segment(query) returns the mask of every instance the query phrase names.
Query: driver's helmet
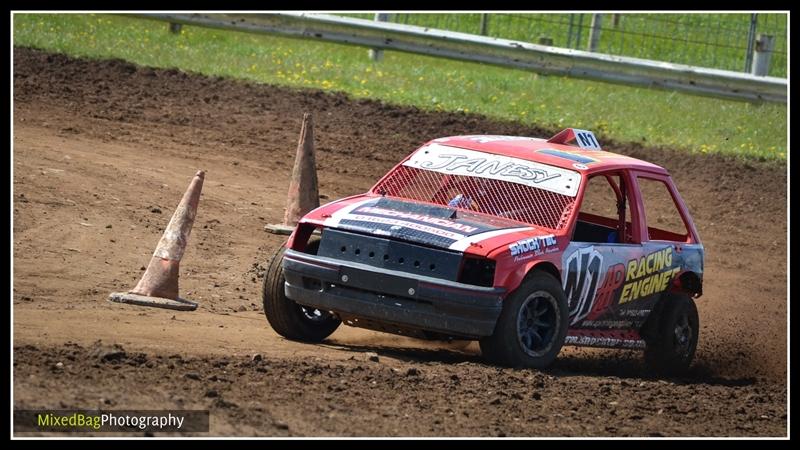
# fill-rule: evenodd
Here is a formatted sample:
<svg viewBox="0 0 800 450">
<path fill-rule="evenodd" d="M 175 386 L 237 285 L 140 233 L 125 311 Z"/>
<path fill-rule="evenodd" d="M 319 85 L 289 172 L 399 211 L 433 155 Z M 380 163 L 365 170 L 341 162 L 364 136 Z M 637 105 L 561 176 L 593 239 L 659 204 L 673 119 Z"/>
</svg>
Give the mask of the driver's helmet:
<svg viewBox="0 0 800 450">
<path fill-rule="evenodd" d="M 463 194 L 459 193 L 448 202 L 448 206 L 451 207 L 461 208 L 468 209 L 472 205 L 472 201 L 470 197 Z"/>
</svg>

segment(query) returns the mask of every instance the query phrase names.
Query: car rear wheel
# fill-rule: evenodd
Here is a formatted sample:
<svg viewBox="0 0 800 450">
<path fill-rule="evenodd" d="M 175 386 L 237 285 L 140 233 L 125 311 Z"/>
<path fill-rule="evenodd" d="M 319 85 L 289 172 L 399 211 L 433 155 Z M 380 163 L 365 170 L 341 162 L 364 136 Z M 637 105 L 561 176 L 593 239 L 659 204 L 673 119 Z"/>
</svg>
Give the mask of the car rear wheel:
<svg viewBox="0 0 800 450">
<path fill-rule="evenodd" d="M 285 296 L 285 282 L 282 264 L 285 246 L 281 246 L 272 257 L 264 277 L 262 296 L 264 312 L 269 323 L 276 332 L 285 338 L 305 342 L 321 342 L 335 331 L 342 322 L 329 312 L 301 306 Z M 309 243 L 309 247 L 318 246 L 320 241 L 313 241 Z"/>
<path fill-rule="evenodd" d="M 693 359 L 697 347 L 699 330 L 699 319 L 695 302 L 688 296 L 684 294 L 668 293 L 662 299 L 663 305 L 659 312 L 654 332 L 647 337 L 644 358 L 648 369 L 660 375 L 678 375 L 687 371 Z"/>
<path fill-rule="evenodd" d="M 523 282 L 518 289 L 506 299 L 493 335 L 480 340 L 480 348 L 485 358 L 494 363 L 506 366 L 526 368 L 545 368 L 555 360 L 565 340 L 568 324 L 568 312 L 567 301 L 559 282 L 552 275 L 542 272 L 537 272 Z"/>
</svg>

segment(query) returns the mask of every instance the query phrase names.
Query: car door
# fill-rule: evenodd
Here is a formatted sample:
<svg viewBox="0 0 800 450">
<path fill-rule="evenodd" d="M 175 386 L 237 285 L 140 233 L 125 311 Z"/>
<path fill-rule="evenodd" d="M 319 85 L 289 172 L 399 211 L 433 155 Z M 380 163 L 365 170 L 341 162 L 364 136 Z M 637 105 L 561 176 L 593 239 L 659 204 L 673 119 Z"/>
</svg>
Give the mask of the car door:
<svg viewBox="0 0 800 450">
<path fill-rule="evenodd" d="M 642 259 L 628 264 L 626 275 L 626 282 L 620 294 L 619 304 L 627 309 L 650 310 L 658 300 L 661 294 L 676 284 L 676 279 L 689 272 L 693 274 L 693 278 L 684 278 L 686 284 L 695 281 L 699 283 L 702 279 L 703 265 L 703 249 L 693 223 L 669 175 L 644 172 L 636 172 L 632 174 L 640 197 L 643 248 L 644 252 Z M 702 291 L 699 287 L 684 285 L 683 290 L 697 294 Z"/>
<path fill-rule="evenodd" d="M 563 288 L 568 300 L 570 312 L 569 322 L 571 330 L 580 329 L 621 329 L 628 330 L 636 325 L 636 316 L 626 308 L 619 308 L 618 302 L 626 280 L 626 269 L 629 262 L 640 260 L 645 252 L 642 237 L 642 228 L 639 211 L 640 206 L 631 172 L 624 170 L 616 170 L 591 175 L 583 187 L 580 196 L 578 213 L 572 226 L 572 240 L 563 254 L 562 267 Z"/>
</svg>

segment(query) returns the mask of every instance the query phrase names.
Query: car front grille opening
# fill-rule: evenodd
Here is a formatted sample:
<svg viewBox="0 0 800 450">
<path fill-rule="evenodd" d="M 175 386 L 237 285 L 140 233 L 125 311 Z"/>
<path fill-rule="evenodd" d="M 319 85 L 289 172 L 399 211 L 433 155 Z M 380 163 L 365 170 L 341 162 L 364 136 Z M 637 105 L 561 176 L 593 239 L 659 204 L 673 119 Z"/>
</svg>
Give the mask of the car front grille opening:
<svg viewBox="0 0 800 450">
<path fill-rule="evenodd" d="M 495 266 L 495 261 L 487 259 L 471 258 L 465 258 L 463 264 L 460 276 L 458 281 L 462 283 L 479 286 L 488 287 L 492 287 L 494 282 Z"/>
<path fill-rule="evenodd" d="M 318 252 L 320 240 L 318 232 L 320 227 L 313 224 L 304 223 L 299 225 L 295 233 L 294 241 L 292 247 L 293 249 L 307 254 L 316 255 Z"/>
</svg>

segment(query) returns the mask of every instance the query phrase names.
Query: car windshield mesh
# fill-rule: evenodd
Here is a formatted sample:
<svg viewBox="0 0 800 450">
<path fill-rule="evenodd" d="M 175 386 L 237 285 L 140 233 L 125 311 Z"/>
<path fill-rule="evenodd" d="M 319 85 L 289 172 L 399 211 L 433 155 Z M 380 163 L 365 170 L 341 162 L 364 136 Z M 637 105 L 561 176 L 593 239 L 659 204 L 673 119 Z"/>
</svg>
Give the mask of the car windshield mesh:
<svg viewBox="0 0 800 450">
<path fill-rule="evenodd" d="M 459 209 L 473 211 L 554 229 L 564 228 L 574 205 L 575 198 L 565 195 L 521 184 L 489 178 L 446 174 L 402 165 L 398 167 L 388 176 L 376 185 L 373 191 L 377 194 L 426 202 L 454 207 Z"/>
</svg>

